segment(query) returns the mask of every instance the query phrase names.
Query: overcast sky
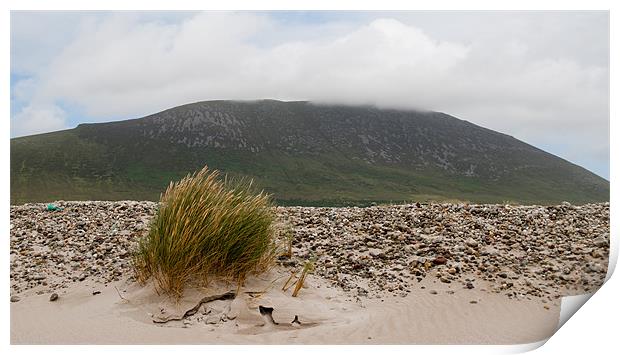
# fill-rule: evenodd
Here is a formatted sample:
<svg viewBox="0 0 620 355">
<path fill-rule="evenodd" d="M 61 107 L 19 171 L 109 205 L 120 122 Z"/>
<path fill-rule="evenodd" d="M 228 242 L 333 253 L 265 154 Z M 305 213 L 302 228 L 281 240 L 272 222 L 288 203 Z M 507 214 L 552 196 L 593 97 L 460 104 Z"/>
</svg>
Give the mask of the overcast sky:
<svg viewBox="0 0 620 355">
<path fill-rule="evenodd" d="M 609 18 L 607 12 L 217 12 L 200 13 L 180 12 L 104 13 L 100 12 L 11 12 L 11 136 L 15 137 L 75 127 L 78 123 L 107 121 L 140 117 L 168 108 L 195 101 L 215 99 L 260 99 L 303 100 L 437 110 L 513 136 L 582 166 L 609 179 Z"/>
</svg>

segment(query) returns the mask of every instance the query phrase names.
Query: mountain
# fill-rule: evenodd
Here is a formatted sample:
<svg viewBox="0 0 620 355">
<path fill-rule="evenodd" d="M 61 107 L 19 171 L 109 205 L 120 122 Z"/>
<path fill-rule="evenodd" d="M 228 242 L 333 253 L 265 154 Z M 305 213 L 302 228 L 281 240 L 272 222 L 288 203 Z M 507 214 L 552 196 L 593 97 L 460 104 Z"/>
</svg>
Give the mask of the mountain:
<svg viewBox="0 0 620 355">
<path fill-rule="evenodd" d="M 392 201 L 463 200 L 474 202 L 556 203 L 563 201 L 578 203 L 609 200 L 609 182 L 582 168 L 507 135 L 486 129 L 443 113 L 384 109 L 367 106 L 320 105 L 307 102 L 260 101 L 206 101 L 180 106 L 141 118 L 115 122 L 80 125 L 73 129 L 11 139 L 11 203 L 56 200 L 113 200 L 122 199 L 157 200 L 169 182 L 206 165 L 234 177 L 249 176 L 281 204 L 330 205 Z"/>
</svg>

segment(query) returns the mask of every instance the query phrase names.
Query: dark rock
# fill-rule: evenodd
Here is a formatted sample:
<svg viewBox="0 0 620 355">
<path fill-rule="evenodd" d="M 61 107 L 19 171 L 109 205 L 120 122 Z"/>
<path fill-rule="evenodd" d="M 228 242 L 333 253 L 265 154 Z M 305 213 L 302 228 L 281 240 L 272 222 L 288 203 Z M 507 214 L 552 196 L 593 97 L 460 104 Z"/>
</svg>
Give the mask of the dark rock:
<svg viewBox="0 0 620 355">
<path fill-rule="evenodd" d="M 447 259 L 444 256 L 440 255 L 441 256 L 437 256 L 433 261 L 434 264 L 439 265 L 443 265 L 447 263 Z"/>
<path fill-rule="evenodd" d="M 289 259 L 291 260 L 287 260 L 279 262 L 282 266 L 289 267 L 293 267 L 297 265 L 297 262 L 295 260 Z"/>
</svg>

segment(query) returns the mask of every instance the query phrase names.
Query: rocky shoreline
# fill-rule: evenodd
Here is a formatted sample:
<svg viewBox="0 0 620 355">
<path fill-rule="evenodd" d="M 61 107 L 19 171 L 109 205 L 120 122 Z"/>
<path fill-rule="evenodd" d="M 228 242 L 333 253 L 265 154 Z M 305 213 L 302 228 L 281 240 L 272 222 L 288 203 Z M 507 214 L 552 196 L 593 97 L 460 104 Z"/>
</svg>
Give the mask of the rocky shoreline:
<svg viewBox="0 0 620 355">
<path fill-rule="evenodd" d="M 307 260 L 315 264 L 315 274 L 354 297 L 377 298 L 388 296 L 405 296 L 413 289 L 431 281 L 467 289 L 482 289 L 516 299 L 532 299 L 553 300 L 565 295 L 589 293 L 601 286 L 606 276 L 609 248 L 609 203 L 601 203 L 576 206 L 566 203 L 556 206 L 513 206 L 509 205 L 421 204 L 339 208 L 277 207 L 277 214 L 282 231 L 290 228 L 294 236 L 291 258 L 281 257 L 278 263 L 291 270 L 298 270 Z M 102 202 L 98 201 L 69 202 L 57 201 L 60 211 L 47 211 L 44 204 L 11 205 L 10 224 L 11 295 L 16 296 L 28 290 L 41 294 L 56 292 L 76 282 L 87 281 L 106 284 L 131 275 L 130 255 L 138 237 L 148 230 L 148 223 L 157 210 L 157 203 L 145 201 Z"/>
</svg>

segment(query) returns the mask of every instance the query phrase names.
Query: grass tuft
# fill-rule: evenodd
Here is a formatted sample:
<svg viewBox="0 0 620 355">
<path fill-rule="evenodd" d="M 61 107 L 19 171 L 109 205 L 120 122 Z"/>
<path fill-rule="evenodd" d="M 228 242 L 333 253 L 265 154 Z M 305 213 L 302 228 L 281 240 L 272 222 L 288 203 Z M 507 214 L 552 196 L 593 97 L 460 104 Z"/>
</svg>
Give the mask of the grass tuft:
<svg viewBox="0 0 620 355">
<path fill-rule="evenodd" d="M 168 294 L 178 297 L 182 295 L 184 287 L 191 282 L 198 282 L 206 286 L 210 278 L 221 278 L 242 283 L 248 274 L 266 271 L 273 263 L 276 251 L 273 239 L 275 214 L 270 196 L 261 192 L 256 194 L 252 189 L 252 181 L 221 181 L 217 171 L 211 171 L 205 166 L 202 170 L 188 175 L 180 181 L 171 183 L 161 197 L 159 209 L 151 224 L 149 233 L 141 239 L 133 259 L 133 264 L 137 280 L 144 283 L 153 278 L 158 289 Z"/>
</svg>

